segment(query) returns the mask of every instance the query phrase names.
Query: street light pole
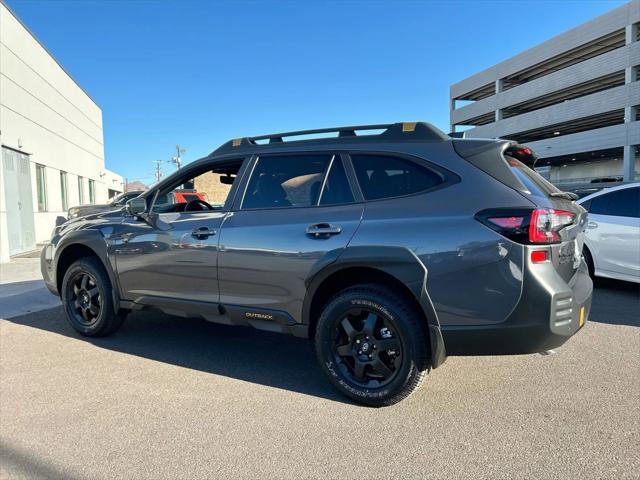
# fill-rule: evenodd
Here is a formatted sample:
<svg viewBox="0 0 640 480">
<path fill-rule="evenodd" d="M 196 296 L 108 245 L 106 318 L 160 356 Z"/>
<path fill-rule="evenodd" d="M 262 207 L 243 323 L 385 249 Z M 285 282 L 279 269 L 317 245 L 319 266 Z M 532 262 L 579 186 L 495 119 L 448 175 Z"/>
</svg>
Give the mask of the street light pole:
<svg viewBox="0 0 640 480">
<path fill-rule="evenodd" d="M 156 163 L 156 170 L 155 172 L 156 182 L 159 182 L 162 177 L 161 166 L 162 160 L 157 160 L 153 162 Z"/>
<path fill-rule="evenodd" d="M 181 169 L 181 154 L 185 153 L 186 150 L 182 148 L 178 145 L 176 145 L 176 154 L 177 155 L 172 158 L 173 161 L 176 165 L 177 169 Z"/>
</svg>

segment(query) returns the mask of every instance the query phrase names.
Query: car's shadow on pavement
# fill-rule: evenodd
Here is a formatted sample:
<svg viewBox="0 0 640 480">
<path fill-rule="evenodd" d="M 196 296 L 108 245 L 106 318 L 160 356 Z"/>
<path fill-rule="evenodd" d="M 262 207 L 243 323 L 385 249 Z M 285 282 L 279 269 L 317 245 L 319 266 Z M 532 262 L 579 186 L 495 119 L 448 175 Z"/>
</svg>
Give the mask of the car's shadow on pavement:
<svg viewBox="0 0 640 480">
<path fill-rule="evenodd" d="M 604 278 L 596 278 L 594 282 L 594 290 L 591 311 L 589 317 L 590 321 L 615 325 L 623 325 L 640 327 L 640 285 L 635 283 L 628 282 Z"/>
<path fill-rule="evenodd" d="M 86 341 L 99 347 L 196 370 L 346 403 L 352 403 L 334 390 L 317 365 L 312 344 L 308 340 L 280 334 L 259 331 L 246 327 L 235 327 L 215 324 L 198 319 L 174 317 L 154 311 L 135 312 L 129 315 L 121 329 L 110 337 L 102 338 L 88 338 L 80 336 L 67 322 L 62 307 L 12 318 L 7 321 Z"/>
</svg>

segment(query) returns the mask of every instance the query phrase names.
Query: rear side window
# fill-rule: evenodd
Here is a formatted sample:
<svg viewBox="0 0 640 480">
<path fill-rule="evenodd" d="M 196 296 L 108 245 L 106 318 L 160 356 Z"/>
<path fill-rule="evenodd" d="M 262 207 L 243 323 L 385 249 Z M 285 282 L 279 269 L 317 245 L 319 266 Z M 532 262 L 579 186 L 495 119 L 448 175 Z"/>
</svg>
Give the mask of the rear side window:
<svg viewBox="0 0 640 480">
<path fill-rule="evenodd" d="M 601 195 L 590 200 L 589 212 L 595 214 L 626 217 L 640 218 L 640 188 L 628 188 Z"/>
<path fill-rule="evenodd" d="M 247 187 L 241 209 L 247 209 L 297 207 L 308 207 L 317 204 L 325 172 L 333 155 L 327 154 L 320 155 L 295 155 L 260 157 L 257 161 Z"/>
<path fill-rule="evenodd" d="M 364 196 L 366 200 L 374 200 L 402 196 L 416 193 L 427 190 L 444 182 L 443 177 L 425 166 L 409 160 L 397 157 L 381 155 L 356 155 L 351 156 L 356 175 Z"/>
</svg>

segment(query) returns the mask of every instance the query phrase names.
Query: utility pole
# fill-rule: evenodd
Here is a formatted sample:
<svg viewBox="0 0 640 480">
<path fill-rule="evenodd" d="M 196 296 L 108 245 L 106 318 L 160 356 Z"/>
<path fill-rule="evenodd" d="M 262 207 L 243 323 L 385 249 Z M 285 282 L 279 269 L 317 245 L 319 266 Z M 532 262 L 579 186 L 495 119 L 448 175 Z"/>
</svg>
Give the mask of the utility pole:
<svg viewBox="0 0 640 480">
<path fill-rule="evenodd" d="M 156 164 L 155 178 L 156 176 L 156 182 L 158 182 L 160 181 L 162 177 L 161 166 L 162 160 L 157 160 L 153 162 Z"/>
<path fill-rule="evenodd" d="M 176 145 L 176 156 L 173 157 L 172 160 L 175 164 L 178 170 L 181 166 L 181 156 L 186 150 L 182 148 L 178 145 Z"/>
</svg>

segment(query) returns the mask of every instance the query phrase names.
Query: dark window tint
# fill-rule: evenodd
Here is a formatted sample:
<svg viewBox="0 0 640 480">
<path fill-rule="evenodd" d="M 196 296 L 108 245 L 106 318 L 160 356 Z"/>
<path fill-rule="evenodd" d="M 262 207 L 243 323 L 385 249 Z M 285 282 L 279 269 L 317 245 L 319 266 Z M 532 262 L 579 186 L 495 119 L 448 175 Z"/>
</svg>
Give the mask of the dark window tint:
<svg viewBox="0 0 640 480">
<path fill-rule="evenodd" d="M 319 195 L 324 174 L 333 155 L 290 155 L 286 156 L 259 157 L 249 182 L 242 205 L 242 209 L 261 208 L 304 207 L 316 205 Z"/>
<path fill-rule="evenodd" d="M 552 193 L 557 193 L 561 192 L 559 189 L 545 179 L 538 173 L 534 170 L 528 167 L 521 162 L 509 156 L 505 156 L 511 169 L 514 174 L 531 194 L 539 196 L 546 197 Z"/>
<path fill-rule="evenodd" d="M 319 204 L 322 205 L 328 205 L 348 203 L 353 202 L 354 200 L 346 175 L 342 161 L 337 155 L 331 165 L 329 173 L 327 177 L 326 182 L 322 191 Z"/>
<path fill-rule="evenodd" d="M 438 174 L 427 168 L 412 161 L 396 157 L 376 155 L 352 155 L 352 160 L 361 189 L 366 200 L 372 200 L 399 196 L 411 194 L 429 189 L 443 182 L 443 178 Z"/>
<path fill-rule="evenodd" d="M 601 195 L 592 199 L 590 202 L 589 212 L 595 214 L 628 217 L 640 218 L 640 188 L 628 188 Z"/>
</svg>

